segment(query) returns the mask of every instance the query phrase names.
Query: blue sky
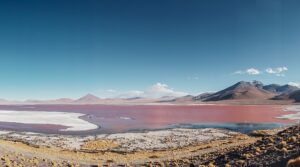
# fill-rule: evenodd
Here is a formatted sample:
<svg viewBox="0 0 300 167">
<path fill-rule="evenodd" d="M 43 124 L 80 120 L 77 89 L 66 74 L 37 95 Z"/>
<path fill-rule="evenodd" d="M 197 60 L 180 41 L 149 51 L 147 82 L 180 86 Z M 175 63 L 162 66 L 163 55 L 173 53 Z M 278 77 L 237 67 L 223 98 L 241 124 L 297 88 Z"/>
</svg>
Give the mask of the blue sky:
<svg viewBox="0 0 300 167">
<path fill-rule="evenodd" d="M 77 98 L 87 93 L 92 93 L 102 97 L 108 97 L 135 91 L 144 93 L 152 90 L 172 93 L 185 92 L 193 94 L 202 92 L 219 90 L 241 80 L 258 80 L 268 83 L 277 83 L 300 82 L 299 74 L 300 50 L 300 0 L 190 0 L 186 1 L 178 0 L 153 0 L 149 1 L 133 0 L 38 0 L 16 1 L 0 1 L 0 97 L 10 99 L 45 99 L 63 97 Z"/>
</svg>

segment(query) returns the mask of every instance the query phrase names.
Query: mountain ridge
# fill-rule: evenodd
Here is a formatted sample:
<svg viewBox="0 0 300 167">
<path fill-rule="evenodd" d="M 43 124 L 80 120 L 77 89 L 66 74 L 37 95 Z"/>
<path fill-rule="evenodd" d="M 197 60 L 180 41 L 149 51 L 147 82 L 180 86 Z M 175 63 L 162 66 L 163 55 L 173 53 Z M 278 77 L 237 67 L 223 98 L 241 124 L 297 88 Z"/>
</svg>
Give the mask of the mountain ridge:
<svg viewBox="0 0 300 167">
<path fill-rule="evenodd" d="M 241 81 L 236 83 L 222 90 L 213 93 L 211 92 L 204 93 L 197 95 L 188 95 L 180 97 L 174 97 L 164 96 L 160 98 L 150 99 L 152 98 L 144 98 L 140 97 L 124 99 L 116 98 L 101 98 L 95 95 L 89 93 L 77 99 L 63 98 L 56 99 L 50 100 L 36 100 L 16 101 L 12 101 L 4 99 L 0 99 L 0 104 L 4 105 L 7 104 L 57 104 L 77 104 L 81 105 L 86 104 L 132 104 L 157 103 L 182 103 L 186 104 L 190 103 L 222 101 L 227 100 L 274 100 L 291 101 L 300 102 L 300 90 L 298 87 L 287 84 L 283 85 L 275 84 L 264 85 L 262 82 L 254 80 L 253 82 Z"/>
<path fill-rule="evenodd" d="M 205 98 L 203 101 L 217 101 L 238 99 L 252 99 L 256 98 L 263 99 L 268 99 L 275 96 L 275 94 L 266 90 L 263 89 L 263 84 L 260 82 L 256 81 L 250 82 L 241 81 L 229 87 L 215 93 Z"/>
</svg>

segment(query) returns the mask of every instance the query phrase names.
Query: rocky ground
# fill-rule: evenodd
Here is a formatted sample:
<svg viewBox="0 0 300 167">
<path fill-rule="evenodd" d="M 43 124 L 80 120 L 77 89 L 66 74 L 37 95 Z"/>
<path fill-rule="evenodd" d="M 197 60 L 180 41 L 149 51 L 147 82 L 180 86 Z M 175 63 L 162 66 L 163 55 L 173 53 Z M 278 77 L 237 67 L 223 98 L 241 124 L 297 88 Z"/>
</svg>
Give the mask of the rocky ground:
<svg viewBox="0 0 300 167">
<path fill-rule="evenodd" d="M 178 129 L 136 133 L 130 133 L 110 135 L 103 135 L 82 137 L 60 136 L 53 136 L 31 133 L 21 134 L 13 132 L 0 132 L 0 166 L 84 166 L 178 166 L 223 166 L 227 167 L 232 166 L 285 166 L 288 160 L 300 156 L 300 125 L 296 125 L 285 129 L 280 129 L 265 131 L 259 131 L 253 132 L 250 136 L 230 131 L 214 129 L 202 129 L 198 130 L 186 129 Z"/>
<path fill-rule="evenodd" d="M 143 165 L 150 166 L 154 164 L 160 164 L 160 166 L 207 166 L 211 167 L 218 166 L 230 167 L 231 166 L 242 167 L 246 166 L 252 167 L 267 166 L 282 167 L 286 166 L 288 160 L 295 158 L 300 156 L 300 125 L 296 125 L 283 130 L 273 135 L 269 135 L 265 133 L 260 134 L 264 137 L 251 144 L 242 146 L 235 147 L 231 147 L 214 152 L 210 152 L 210 153 L 192 156 L 188 158 L 184 158 L 177 160 L 172 160 L 161 162 L 149 162 Z"/>
</svg>

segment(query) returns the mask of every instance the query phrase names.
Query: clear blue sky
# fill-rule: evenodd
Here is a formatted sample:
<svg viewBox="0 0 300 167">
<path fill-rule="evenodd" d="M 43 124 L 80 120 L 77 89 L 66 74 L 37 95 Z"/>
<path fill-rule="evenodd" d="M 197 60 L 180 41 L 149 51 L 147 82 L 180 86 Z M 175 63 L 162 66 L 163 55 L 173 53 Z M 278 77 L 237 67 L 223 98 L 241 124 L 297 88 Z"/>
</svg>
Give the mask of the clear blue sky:
<svg viewBox="0 0 300 167">
<path fill-rule="evenodd" d="M 87 93 L 93 93 L 99 96 L 109 96 L 108 88 L 118 91 L 137 90 L 143 90 L 158 82 L 168 85 L 175 90 L 193 93 L 218 90 L 240 80 L 260 80 L 266 83 L 277 83 L 300 82 L 299 74 L 300 50 L 300 0 L 157 0 L 16 0 L 0 1 L 0 97 L 12 99 L 72 97 L 76 98 Z M 248 75 L 255 70 L 260 70 L 258 75 Z M 278 67 L 285 67 L 289 70 L 278 71 Z M 271 72 L 266 72 L 266 68 L 273 68 Z"/>
</svg>

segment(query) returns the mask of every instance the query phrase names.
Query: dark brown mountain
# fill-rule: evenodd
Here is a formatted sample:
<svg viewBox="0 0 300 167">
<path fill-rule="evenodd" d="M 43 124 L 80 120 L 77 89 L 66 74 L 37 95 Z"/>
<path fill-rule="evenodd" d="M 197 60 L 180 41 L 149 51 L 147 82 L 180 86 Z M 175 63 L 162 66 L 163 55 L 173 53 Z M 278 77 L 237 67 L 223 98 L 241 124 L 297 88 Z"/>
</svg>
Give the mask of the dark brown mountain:
<svg viewBox="0 0 300 167">
<path fill-rule="evenodd" d="M 263 86 L 263 89 L 268 91 L 280 94 L 285 93 L 290 93 L 294 91 L 299 90 L 299 88 L 295 86 L 289 85 L 288 84 L 286 85 L 271 84 L 269 85 Z"/>
<path fill-rule="evenodd" d="M 292 92 L 286 93 L 284 93 L 274 97 L 273 99 L 276 100 L 292 100 L 296 102 L 300 102 L 300 91 L 299 89 Z"/>
<path fill-rule="evenodd" d="M 257 81 L 249 82 L 242 81 L 237 83 L 236 84 L 225 89 L 208 96 L 202 101 L 213 101 L 228 100 L 232 100 L 251 99 L 269 99 L 275 96 L 276 94 L 273 92 L 268 91 L 263 89 L 263 85 L 262 83 Z"/>
<path fill-rule="evenodd" d="M 289 94 L 289 98 L 294 100 L 296 102 L 300 102 L 300 90 L 297 90 Z"/>
</svg>

